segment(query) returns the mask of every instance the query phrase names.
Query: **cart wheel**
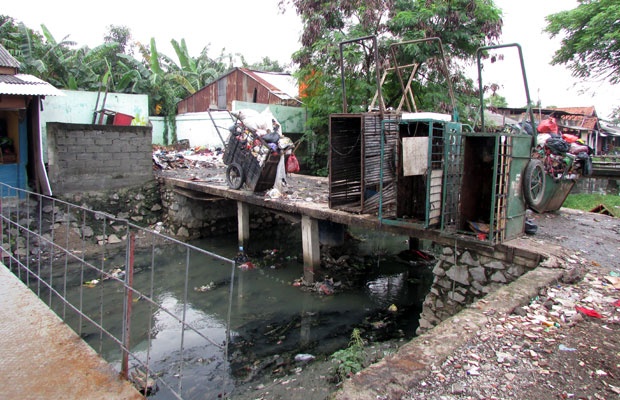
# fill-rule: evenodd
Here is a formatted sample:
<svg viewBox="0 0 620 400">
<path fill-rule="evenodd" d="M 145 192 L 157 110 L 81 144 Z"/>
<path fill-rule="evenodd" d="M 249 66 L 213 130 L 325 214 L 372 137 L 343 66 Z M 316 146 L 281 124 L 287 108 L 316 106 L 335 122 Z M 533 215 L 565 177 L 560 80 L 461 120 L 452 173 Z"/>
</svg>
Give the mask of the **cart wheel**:
<svg viewBox="0 0 620 400">
<path fill-rule="evenodd" d="M 227 183 L 229 187 L 236 190 L 241 188 L 243 184 L 245 179 L 245 175 L 243 170 L 240 165 L 236 163 L 232 163 L 227 167 L 226 174 Z"/>
<path fill-rule="evenodd" d="M 545 183 L 546 175 L 542 161 L 538 159 L 531 159 L 527 165 L 524 172 L 524 180 L 523 184 L 524 196 L 528 205 L 532 208 L 536 208 L 542 204 L 545 193 Z"/>
</svg>

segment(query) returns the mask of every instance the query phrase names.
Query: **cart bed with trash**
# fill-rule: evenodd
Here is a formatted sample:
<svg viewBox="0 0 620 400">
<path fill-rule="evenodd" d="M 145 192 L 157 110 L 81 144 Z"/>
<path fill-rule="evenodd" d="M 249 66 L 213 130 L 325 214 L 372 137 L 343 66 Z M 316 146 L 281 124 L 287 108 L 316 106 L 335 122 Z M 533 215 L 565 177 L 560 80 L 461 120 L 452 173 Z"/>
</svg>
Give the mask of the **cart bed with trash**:
<svg viewBox="0 0 620 400">
<path fill-rule="evenodd" d="M 230 133 L 222 161 L 227 165 L 226 180 L 229 187 L 233 189 L 241 189 L 244 183 L 249 190 L 256 192 L 266 191 L 274 187 L 279 167 L 284 174 L 284 166 L 282 156 L 292 152 L 293 142 L 287 137 L 281 135 L 279 123 L 272 117 L 268 129 L 265 121 L 271 116 L 262 114 L 245 115 L 239 111 L 237 121 L 230 129 Z"/>
</svg>

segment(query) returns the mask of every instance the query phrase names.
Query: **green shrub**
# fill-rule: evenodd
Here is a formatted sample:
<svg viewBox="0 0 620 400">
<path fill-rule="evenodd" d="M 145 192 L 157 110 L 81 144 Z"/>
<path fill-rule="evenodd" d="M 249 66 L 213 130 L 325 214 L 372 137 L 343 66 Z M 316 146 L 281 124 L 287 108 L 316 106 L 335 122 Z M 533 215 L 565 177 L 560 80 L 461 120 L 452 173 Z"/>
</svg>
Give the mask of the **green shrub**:
<svg viewBox="0 0 620 400">
<path fill-rule="evenodd" d="M 364 368 L 364 362 L 365 358 L 364 349 L 364 341 L 361 337 L 359 329 L 355 328 L 351 335 L 351 340 L 348 347 L 332 354 L 331 359 L 338 364 L 336 373 L 340 381 L 342 381 L 350 377 Z"/>
</svg>

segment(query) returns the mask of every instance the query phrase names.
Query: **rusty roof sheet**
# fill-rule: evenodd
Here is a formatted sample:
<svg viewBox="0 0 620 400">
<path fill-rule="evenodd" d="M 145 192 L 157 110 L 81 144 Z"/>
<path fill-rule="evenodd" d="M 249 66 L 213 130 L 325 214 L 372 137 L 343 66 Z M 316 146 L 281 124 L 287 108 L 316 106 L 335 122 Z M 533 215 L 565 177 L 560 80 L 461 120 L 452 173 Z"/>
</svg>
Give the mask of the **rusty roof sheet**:
<svg viewBox="0 0 620 400">
<path fill-rule="evenodd" d="M 28 95 L 51 96 L 66 96 L 63 92 L 59 90 L 52 85 L 34 76 L 26 74 L 18 74 L 14 75 L 0 75 L 0 94 L 15 95 Z"/>
<path fill-rule="evenodd" d="M 562 115 L 561 118 L 564 121 L 569 121 L 576 126 L 590 130 L 596 130 L 598 121 L 594 105 L 589 107 L 561 107 L 556 109 L 570 114 Z"/>
<path fill-rule="evenodd" d="M 0 43 L 0 67 L 8 67 L 15 68 L 19 69 L 20 65 L 20 64 Z"/>
<path fill-rule="evenodd" d="M 245 68 L 240 68 L 240 70 L 260 83 L 278 97 L 286 100 L 293 99 L 297 99 L 299 91 L 296 80 L 288 73 L 272 72 L 264 72 L 252 70 Z"/>
</svg>

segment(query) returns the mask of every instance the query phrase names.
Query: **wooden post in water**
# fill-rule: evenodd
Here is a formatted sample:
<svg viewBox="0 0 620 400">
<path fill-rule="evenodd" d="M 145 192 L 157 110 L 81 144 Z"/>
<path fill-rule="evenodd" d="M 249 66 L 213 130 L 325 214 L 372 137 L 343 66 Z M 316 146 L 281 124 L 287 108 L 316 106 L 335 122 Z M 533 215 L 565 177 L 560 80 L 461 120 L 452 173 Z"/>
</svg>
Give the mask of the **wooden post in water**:
<svg viewBox="0 0 620 400">
<path fill-rule="evenodd" d="M 239 247 L 245 250 L 249 241 L 250 233 L 249 205 L 239 200 L 237 203 L 238 231 L 238 241 Z"/>
<path fill-rule="evenodd" d="M 304 265 L 304 280 L 308 283 L 314 283 L 315 279 L 315 272 L 320 266 L 320 255 L 319 232 L 318 220 L 305 215 L 302 215 L 302 242 Z"/>
</svg>

